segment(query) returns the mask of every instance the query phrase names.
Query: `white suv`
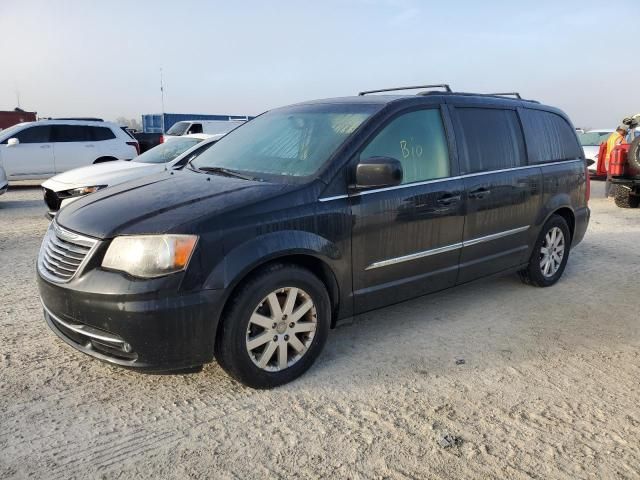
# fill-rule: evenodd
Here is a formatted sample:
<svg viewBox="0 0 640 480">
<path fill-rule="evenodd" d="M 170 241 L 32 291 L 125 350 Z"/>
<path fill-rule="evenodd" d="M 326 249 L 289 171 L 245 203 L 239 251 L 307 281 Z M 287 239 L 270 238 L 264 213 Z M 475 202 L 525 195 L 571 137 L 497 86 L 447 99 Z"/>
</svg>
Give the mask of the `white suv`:
<svg viewBox="0 0 640 480">
<path fill-rule="evenodd" d="M 0 132 L 0 166 L 4 167 L 8 180 L 21 180 L 44 179 L 71 169 L 112 160 L 129 160 L 138 155 L 139 143 L 122 128 L 113 123 L 101 121 L 77 120 L 39 120 L 41 121 L 20 123 Z"/>
</svg>

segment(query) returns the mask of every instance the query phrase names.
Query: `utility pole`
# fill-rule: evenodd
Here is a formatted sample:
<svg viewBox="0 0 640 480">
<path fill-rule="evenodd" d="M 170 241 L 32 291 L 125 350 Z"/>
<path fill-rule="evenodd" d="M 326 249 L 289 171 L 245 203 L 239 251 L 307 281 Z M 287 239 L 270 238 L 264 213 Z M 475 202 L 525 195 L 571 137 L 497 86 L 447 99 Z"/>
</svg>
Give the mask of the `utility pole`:
<svg viewBox="0 0 640 480">
<path fill-rule="evenodd" d="M 17 108 L 20 108 L 20 93 L 18 89 L 16 87 L 16 92 L 15 90 L 17 101 Z"/>
<path fill-rule="evenodd" d="M 163 75 L 163 71 L 161 66 L 160 71 L 160 80 L 161 102 L 161 125 L 163 135 L 165 133 L 164 114 L 164 94 Z"/>
</svg>

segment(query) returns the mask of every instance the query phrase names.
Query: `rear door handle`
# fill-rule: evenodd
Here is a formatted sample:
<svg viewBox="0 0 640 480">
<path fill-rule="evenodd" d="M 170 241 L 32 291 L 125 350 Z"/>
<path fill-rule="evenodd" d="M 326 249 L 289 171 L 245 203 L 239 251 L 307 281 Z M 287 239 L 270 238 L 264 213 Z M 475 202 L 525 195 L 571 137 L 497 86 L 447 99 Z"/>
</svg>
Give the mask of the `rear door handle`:
<svg viewBox="0 0 640 480">
<path fill-rule="evenodd" d="M 85 145 L 85 148 L 93 148 L 96 146 L 92 144 L 87 144 L 89 145 Z"/>
<path fill-rule="evenodd" d="M 436 201 L 437 204 L 441 206 L 449 206 L 453 204 L 458 203 L 461 199 L 461 195 L 459 194 L 453 195 L 455 194 L 445 194 Z"/>
<path fill-rule="evenodd" d="M 481 187 L 476 189 L 469 192 L 468 195 L 469 198 L 479 199 L 483 198 L 491 193 L 491 190 L 484 187 Z"/>
<path fill-rule="evenodd" d="M 43 145 L 41 145 L 40 148 L 45 149 L 51 148 L 51 146 L 47 144 Z"/>
</svg>

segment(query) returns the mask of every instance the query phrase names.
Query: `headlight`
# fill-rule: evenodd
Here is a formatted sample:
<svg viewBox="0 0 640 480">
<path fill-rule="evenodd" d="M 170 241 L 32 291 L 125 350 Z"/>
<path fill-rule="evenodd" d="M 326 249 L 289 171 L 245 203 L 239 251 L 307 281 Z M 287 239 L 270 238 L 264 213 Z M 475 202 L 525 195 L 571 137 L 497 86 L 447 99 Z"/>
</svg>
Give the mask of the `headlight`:
<svg viewBox="0 0 640 480">
<path fill-rule="evenodd" d="M 126 236 L 116 237 L 111 243 L 102 262 L 104 268 L 126 272 L 133 276 L 145 278 L 150 278 L 162 276 L 183 270 L 187 267 L 193 251 L 197 242 L 198 237 L 193 235 L 145 235 L 143 236 Z"/>
<path fill-rule="evenodd" d="M 81 196 L 88 194 L 93 193 L 106 187 L 108 185 L 96 185 L 98 186 L 93 186 L 81 187 L 68 190 L 60 193 L 64 194 L 61 196 L 65 198 Z"/>
</svg>

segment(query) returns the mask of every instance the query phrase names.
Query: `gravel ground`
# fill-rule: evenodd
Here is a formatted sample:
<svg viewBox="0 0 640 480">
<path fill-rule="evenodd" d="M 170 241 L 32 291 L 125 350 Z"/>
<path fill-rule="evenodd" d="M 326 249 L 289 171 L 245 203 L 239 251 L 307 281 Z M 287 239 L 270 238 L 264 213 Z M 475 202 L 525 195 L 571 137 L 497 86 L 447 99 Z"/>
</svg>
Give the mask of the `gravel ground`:
<svg viewBox="0 0 640 480">
<path fill-rule="evenodd" d="M 548 290 L 524 286 L 513 276 L 487 280 L 366 314 L 331 332 L 326 349 L 316 365 L 298 381 L 272 391 L 253 391 L 230 380 L 215 363 L 192 375 L 151 376 L 111 367 L 76 352 L 50 333 L 43 320 L 35 282 L 35 259 L 46 225 L 40 189 L 20 187 L 0 197 L 0 409 L 0 478 L 316 478 L 638 478 L 640 466 L 639 344 L 640 210 L 622 210 L 602 198 L 592 199 L 592 221 L 584 242 L 572 253 L 563 280 Z M 602 196 L 602 184 L 593 184 L 594 196 Z"/>
</svg>

